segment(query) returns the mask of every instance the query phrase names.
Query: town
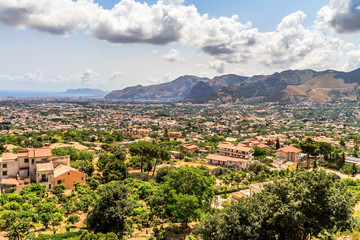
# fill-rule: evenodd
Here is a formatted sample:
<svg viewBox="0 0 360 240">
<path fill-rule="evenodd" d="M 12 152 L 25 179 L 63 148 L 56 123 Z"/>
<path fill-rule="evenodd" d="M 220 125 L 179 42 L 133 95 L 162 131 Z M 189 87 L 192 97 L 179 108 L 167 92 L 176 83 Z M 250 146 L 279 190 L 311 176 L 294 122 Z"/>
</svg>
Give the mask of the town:
<svg viewBox="0 0 360 240">
<path fill-rule="evenodd" d="M 2 154 L 0 160 L 0 179 L 2 210 L 2 235 L 15 239 L 52 233 L 66 234 L 62 237 L 80 237 L 86 240 L 92 233 L 84 230 L 96 227 L 106 209 L 101 209 L 105 196 L 101 189 L 121 189 L 126 187 L 132 201 L 121 204 L 129 204 L 123 229 L 113 229 L 109 232 L 124 236 L 128 239 L 196 239 L 207 236 L 206 224 L 212 224 L 210 218 L 205 218 L 198 227 L 197 224 L 207 213 L 217 209 L 227 212 L 235 202 L 246 202 L 251 197 L 261 196 L 261 192 L 271 191 L 266 186 L 283 179 L 292 179 L 295 172 L 312 175 L 301 178 L 329 178 L 335 176 L 345 183 L 345 188 L 360 198 L 357 178 L 359 159 L 360 103 L 353 101 L 322 103 L 309 102 L 282 104 L 267 103 L 250 105 L 232 104 L 132 104 L 90 99 L 13 99 L 5 98 L 0 100 L 0 149 Z M 360 211 L 351 204 L 350 194 L 346 207 Z M 188 215 L 178 211 L 176 207 L 189 209 Z M 187 190 L 179 187 L 186 181 L 191 185 Z M 29 202 L 27 209 L 22 206 L 14 207 L 19 203 Z M 180 196 L 187 200 L 183 203 L 176 199 Z M 17 208 L 22 209 L 19 215 L 14 212 Z M 184 225 L 185 231 L 179 231 Z"/>
</svg>

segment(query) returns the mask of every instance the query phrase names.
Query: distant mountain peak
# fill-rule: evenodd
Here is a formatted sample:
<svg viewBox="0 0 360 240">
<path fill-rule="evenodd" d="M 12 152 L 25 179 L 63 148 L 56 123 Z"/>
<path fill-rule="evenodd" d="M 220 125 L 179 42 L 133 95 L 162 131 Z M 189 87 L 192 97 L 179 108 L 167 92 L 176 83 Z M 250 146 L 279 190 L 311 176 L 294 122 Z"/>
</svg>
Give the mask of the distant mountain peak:
<svg viewBox="0 0 360 240">
<path fill-rule="evenodd" d="M 64 93 L 67 94 L 82 96 L 90 96 L 99 97 L 103 97 L 109 93 L 108 91 L 104 91 L 99 89 L 87 88 L 80 88 L 76 89 L 69 89 Z"/>
</svg>

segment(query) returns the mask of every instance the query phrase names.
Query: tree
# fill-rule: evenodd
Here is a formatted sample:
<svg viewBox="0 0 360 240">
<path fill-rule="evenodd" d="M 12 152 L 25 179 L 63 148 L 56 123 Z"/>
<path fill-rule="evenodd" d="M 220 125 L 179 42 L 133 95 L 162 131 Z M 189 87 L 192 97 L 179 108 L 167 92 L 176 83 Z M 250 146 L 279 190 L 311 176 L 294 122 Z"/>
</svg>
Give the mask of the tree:
<svg viewBox="0 0 360 240">
<path fill-rule="evenodd" d="M 280 143 L 278 137 L 276 140 L 276 149 L 279 149 L 280 147 Z"/>
<path fill-rule="evenodd" d="M 156 155 L 155 161 L 153 173 L 153 177 L 155 174 L 156 168 L 158 161 L 158 159 L 161 159 L 163 161 L 169 160 L 171 157 L 169 152 L 163 149 L 159 148 L 158 147 L 157 153 L 157 157 Z"/>
<path fill-rule="evenodd" d="M 57 228 L 56 230 L 56 226 L 60 225 L 61 221 L 62 223 L 63 218 L 63 214 L 59 212 L 54 212 L 56 213 L 51 214 L 51 219 L 50 223 L 52 227 L 53 233 L 56 234 Z"/>
<path fill-rule="evenodd" d="M 346 145 L 346 143 L 344 139 L 342 138 L 341 137 L 339 144 L 343 147 L 347 146 Z"/>
<path fill-rule="evenodd" d="M 234 177 L 233 178 L 237 185 L 237 191 L 241 190 L 239 188 L 240 183 L 244 180 L 244 179 L 246 175 L 243 171 L 238 171 L 234 173 Z"/>
<path fill-rule="evenodd" d="M 352 174 L 353 178 L 358 172 L 358 169 L 355 163 L 353 163 L 352 166 Z"/>
<path fill-rule="evenodd" d="M 339 153 L 336 153 L 335 157 L 336 161 L 336 166 L 337 164 L 338 169 L 340 169 L 344 166 L 345 162 L 345 155 L 343 152 L 340 157 Z"/>
<path fill-rule="evenodd" d="M 115 157 L 115 155 L 108 153 L 104 154 L 101 154 L 97 163 L 100 172 L 101 172 L 108 182 L 111 181 L 124 180 L 127 176 L 127 168 L 125 164 L 123 159 L 119 159 Z"/>
<path fill-rule="evenodd" d="M 128 190 L 125 185 L 119 182 L 111 182 L 99 188 L 99 197 L 96 201 L 92 210 L 88 214 L 86 220 L 87 227 L 92 230 L 96 233 L 100 232 L 102 233 L 115 232 L 118 236 L 122 236 L 126 230 L 127 219 L 133 208 L 133 204 L 129 196 Z"/>
<path fill-rule="evenodd" d="M 160 185 L 154 194 L 149 200 L 149 206 L 151 207 L 151 211 L 158 216 L 164 218 L 174 218 L 178 221 L 183 223 L 185 227 L 189 221 L 199 219 L 201 214 L 210 210 L 211 208 L 211 202 L 214 196 L 213 187 L 215 183 L 215 180 L 213 176 L 209 176 L 208 170 L 186 166 L 170 170 L 164 178 L 165 181 Z"/>
<path fill-rule="evenodd" d="M 139 156 L 140 157 L 141 165 L 141 174 L 143 171 L 143 165 L 145 160 L 147 163 L 147 169 L 146 169 L 148 172 L 151 171 L 152 166 L 151 165 L 153 164 L 151 164 L 154 158 L 156 158 L 158 155 L 158 147 L 154 144 L 149 142 L 143 141 L 139 141 L 141 142 L 136 142 L 131 144 L 129 148 L 130 153 L 133 155 Z"/>
<path fill-rule="evenodd" d="M 227 189 L 233 181 L 233 175 L 231 174 L 225 174 L 227 175 L 222 175 L 220 178 L 222 181 L 225 187 L 225 198 L 227 194 Z"/>
<path fill-rule="evenodd" d="M 79 215 L 73 214 L 71 215 L 67 218 L 67 222 L 73 224 L 77 223 L 80 219 Z"/>
<path fill-rule="evenodd" d="M 254 152 L 253 156 L 265 156 L 267 154 L 266 149 L 257 147 L 255 146 L 254 148 L 253 146 Z"/>
<path fill-rule="evenodd" d="M 340 172 L 349 176 L 354 174 L 354 172 L 353 165 L 347 163 L 346 162 L 340 170 Z"/>
<path fill-rule="evenodd" d="M 253 239 L 285 239 L 304 240 L 319 237 L 320 234 L 330 234 L 336 231 L 350 229 L 353 224 L 352 214 L 355 203 L 355 199 L 351 193 L 347 191 L 346 186 L 336 175 L 327 173 L 323 170 L 315 170 L 311 172 L 306 171 L 302 172 L 296 172 L 290 175 L 288 179 L 284 179 L 265 185 L 263 191 L 247 198 L 241 198 L 226 207 L 221 211 L 207 214 L 201 224 L 200 233 L 204 240 L 214 239 L 218 240 Z"/>
</svg>

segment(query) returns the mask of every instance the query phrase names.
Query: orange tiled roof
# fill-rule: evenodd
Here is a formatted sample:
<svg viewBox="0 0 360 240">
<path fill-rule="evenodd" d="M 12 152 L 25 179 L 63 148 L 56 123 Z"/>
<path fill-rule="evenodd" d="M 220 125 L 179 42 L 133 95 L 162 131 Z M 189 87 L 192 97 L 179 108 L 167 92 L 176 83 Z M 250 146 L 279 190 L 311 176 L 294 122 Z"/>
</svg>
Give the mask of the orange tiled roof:
<svg viewBox="0 0 360 240">
<path fill-rule="evenodd" d="M 49 171 L 53 170 L 53 164 L 52 162 L 48 162 L 46 163 L 37 163 L 36 166 L 36 170 L 39 171 Z"/>
<path fill-rule="evenodd" d="M 227 161 L 232 162 L 246 162 L 250 161 L 248 159 L 244 159 L 235 157 L 231 157 L 217 154 L 209 154 L 206 159 L 218 161 L 222 161 L 227 162 Z"/>
<path fill-rule="evenodd" d="M 57 166 L 54 170 L 54 178 L 55 178 L 71 170 L 73 171 L 80 172 L 77 169 L 64 165 L 61 164 Z"/>
<path fill-rule="evenodd" d="M 234 149 L 234 150 L 247 152 L 252 151 L 253 151 L 253 149 L 249 147 L 239 144 L 240 145 L 237 145 Z"/>
<path fill-rule="evenodd" d="M 18 183 L 17 179 L 13 178 L 8 178 L 10 179 L 2 179 L 1 181 L 1 185 L 12 185 L 16 186 L 19 185 L 19 181 Z"/>
<path fill-rule="evenodd" d="M 3 153 L 2 157 L 2 161 L 8 161 L 17 159 L 17 155 L 12 153 Z"/>
<path fill-rule="evenodd" d="M 221 143 L 220 143 L 216 146 L 219 148 L 231 149 L 233 146 L 234 145 L 228 142 L 223 142 Z"/>
<path fill-rule="evenodd" d="M 292 146 L 293 145 L 290 145 L 282 148 L 280 148 L 276 151 L 280 151 L 288 153 L 289 152 L 293 152 L 298 153 L 302 152 L 302 150 Z"/>
<path fill-rule="evenodd" d="M 27 157 L 31 158 L 36 157 L 50 157 L 52 156 L 51 149 L 50 147 L 45 147 L 43 148 L 37 148 L 33 149 L 25 150 L 18 151 L 17 157 Z"/>
</svg>

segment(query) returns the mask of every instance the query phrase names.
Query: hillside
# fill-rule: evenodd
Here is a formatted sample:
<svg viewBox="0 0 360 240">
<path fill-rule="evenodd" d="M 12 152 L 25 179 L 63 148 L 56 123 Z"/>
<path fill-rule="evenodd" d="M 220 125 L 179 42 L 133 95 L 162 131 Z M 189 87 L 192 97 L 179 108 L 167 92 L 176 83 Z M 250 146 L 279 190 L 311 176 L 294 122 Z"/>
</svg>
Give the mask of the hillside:
<svg viewBox="0 0 360 240">
<path fill-rule="evenodd" d="M 215 77 L 209 81 L 207 82 L 200 82 L 193 87 L 190 93 L 186 98 L 185 100 L 191 101 L 194 100 L 203 98 L 209 95 L 219 89 L 225 86 L 228 86 L 237 84 L 246 80 L 248 77 L 239 76 L 234 74 L 227 74 L 229 75 L 224 75 Z"/>
<path fill-rule="evenodd" d="M 132 87 L 128 87 L 124 89 L 113 91 L 104 97 L 107 99 L 132 100 L 144 101 L 149 100 L 158 100 L 173 101 L 180 100 L 187 96 L 190 92 L 193 86 L 201 82 L 206 82 L 210 79 L 187 75 L 178 78 L 173 81 L 156 85 L 145 86 L 139 85 Z"/>
<path fill-rule="evenodd" d="M 307 99 L 313 101 L 330 101 L 336 99 L 340 99 L 357 100 L 359 95 L 360 72 L 359 69 L 348 73 L 334 71 L 330 70 L 319 72 L 311 70 L 289 70 L 279 73 L 275 73 L 271 75 L 259 76 L 255 76 L 235 85 L 223 87 L 209 95 L 193 102 L 206 102 L 210 101 L 217 102 L 236 102 L 251 98 L 256 98 L 265 101 L 279 101 L 281 102 Z"/>
<path fill-rule="evenodd" d="M 358 100 L 360 91 L 360 68 L 351 72 L 341 72 L 332 70 L 320 71 L 308 70 L 289 70 L 269 75 L 256 75 L 249 78 L 247 77 L 230 74 L 214 77 L 213 79 L 203 78 L 188 75 L 180 77 L 170 82 L 156 85 L 146 86 L 139 85 L 119 90 L 115 90 L 104 97 L 107 99 L 116 99 L 130 101 L 181 101 L 197 103 L 215 102 L 222 103 L 243 101 L 249 99 L 255 99 L 257 101 L 281 102 L 307 100 L 322 102 L 339 99 Z"/>
</svg>

